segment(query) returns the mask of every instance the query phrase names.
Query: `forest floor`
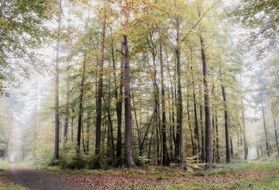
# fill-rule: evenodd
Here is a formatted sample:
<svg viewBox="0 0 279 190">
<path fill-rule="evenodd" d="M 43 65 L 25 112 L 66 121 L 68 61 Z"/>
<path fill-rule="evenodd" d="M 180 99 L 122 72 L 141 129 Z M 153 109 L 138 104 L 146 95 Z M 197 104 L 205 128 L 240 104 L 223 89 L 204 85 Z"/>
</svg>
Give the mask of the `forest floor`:
<svg viewBox="0 0 279 190">
<path fill-rule="evenodd" d="M 175 168 L 153 167 L 149 167 L 138 169 L 123 169 L 101 170 L 61 170 L 57 168 L 47 168 L 48 171 L 42 170 L 24 169 L 13 166 L 6 170 L 2 170 L 0 174 L 0 190 L 8 189 L 9 190 L 23 190 L 24 188 L 34 190 L 85 190 L 90 189 L 99 190 L 103 189 L 105 190 L 142 189 L 155 190 L 167 189 L 172 190 L 176 189 L 195 190 L 279 190 L 279 162 L 258 162 L 233 164 L 227 165 L 220 165 L 215 169 L 208 171 L 203 170 L 192 172 L 183 171 Z"/>
</svg>

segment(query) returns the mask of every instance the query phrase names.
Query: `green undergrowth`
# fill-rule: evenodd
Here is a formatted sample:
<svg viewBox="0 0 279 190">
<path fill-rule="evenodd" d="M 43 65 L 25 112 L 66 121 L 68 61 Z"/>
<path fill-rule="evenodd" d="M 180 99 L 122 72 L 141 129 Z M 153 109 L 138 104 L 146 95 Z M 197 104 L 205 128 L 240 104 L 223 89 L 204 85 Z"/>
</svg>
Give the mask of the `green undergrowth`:
<svg viewBox="0 0 279 190">
<path fill-rule="evenodd" d="M 0 184 L 0 190 L 26 190 L 26 189 L 18 185 L 9 185 L 5 184 L 7 185 L 3 184 Z"/>
<path fill-rule="evenodd" d="M 143 189 L 150 190 L 279 190 L 279 172 L 267 177 L 260 179 L 244 179 L 237 181 L 232 182 L 234 183 L 223 183 L 217 184 L 219 183 L 199 182 L 192 182 L 185 184 L 175 184 L 157 185 L 149 186 Z M 217 176 L 221 177 L 235 172 L 239 172 L 254 168 L 260 171 L 267 171 L 273 169 L 279 169 L 279 161 L 270 161 L 266 162 L 256 161 L 257 162 L 243 163 L 237 164 L 221 165 L 214 169 L 195 172 L 192 174 L 195 176 Z M 131 186 L 130 189 L 141 189 L 141 186 Z"/>
</svg>

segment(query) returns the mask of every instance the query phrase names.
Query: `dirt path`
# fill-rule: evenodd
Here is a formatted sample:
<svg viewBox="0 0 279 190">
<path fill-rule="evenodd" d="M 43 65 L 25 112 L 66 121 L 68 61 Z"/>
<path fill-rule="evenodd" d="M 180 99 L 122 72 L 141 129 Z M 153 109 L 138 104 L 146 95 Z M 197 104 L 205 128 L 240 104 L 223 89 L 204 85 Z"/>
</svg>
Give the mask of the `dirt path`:
<svg viewBox="0 0 279 190">
<path fill-rule="evenodd" d="M 32 169 L 26 169 L 14 167 L 11 167 L 8 171 L 8 176 L 13 182 L 26 188 L 32 190 L 86 190 L 86 187 L 80 188 L 78 185 L 72 184 L 68 181 L 55 174 L 52 174 L 48 172 L 31 170 Z"/>
</svg>

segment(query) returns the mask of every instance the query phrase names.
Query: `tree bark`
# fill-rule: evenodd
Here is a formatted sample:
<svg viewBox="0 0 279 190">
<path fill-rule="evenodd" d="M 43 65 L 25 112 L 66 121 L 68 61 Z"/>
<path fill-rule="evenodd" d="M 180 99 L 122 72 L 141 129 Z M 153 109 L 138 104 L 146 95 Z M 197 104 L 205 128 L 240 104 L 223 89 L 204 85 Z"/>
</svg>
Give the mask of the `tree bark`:
<svg viewBox="0 0 279 190">
<path fill-rule="evenodd" d="M 106 30 L 106 11 L 105 11 L 102 16 L 102 31 L 100 41 L 99 61 L 98 70 L 98 78 L 96 90 L 97 91 L 96 98 L 96 138 L 95 151 L 95 155 L 98 159 L 100 156 L 101 136 L 102 116 L 102 107 L 103 87 L 103 72 L 104 58 L 104 54 Z"/>
<path fill-rule="evenodd" d="M 279 146 L 278 137 L 277 128 L 276 121 L 274 116 L 274 112 L 273 115 L 273 121 L 274 127 L 275 139 L 276 143 L 277 153 L 279 156 Z"/>
<path fill-rule="evenodd" d="M 179 18 L 176 18 L 176 45 L 175 50 L 176 62 L 177 82 L 177 96 L 176 103 L 177 113 L 177 117 L 176 140 L 177 141 L 176 146 L 177 146 L 176 157 L 177 162 L 179 163 L 181 167 L 184 167 L 184 163 L 183 146 L 183 111 L 182 96 L 181 77 L 181 54 L 180 35 L 180 23 Z"/>
<path fill-rule="evenodd" d="M 226 162 L 229 163 L 231 162 L 231 149 L 230 140 L 230 136 L 229 121 L 228 122 L 229 118 L 227 109 L 227 103 L 225 87 L 222 85 L 221 84 L 222 92 L 224 107 L 224 113 L 225 129 L 225 135 L 226 151 Z"/>
<path fill-rule="evenodd" d="M 85 52 L 84 58 L 82 70 L 82 76 L 80 85 L 80 89 L 79 104 L 78 121 L 77 139 L 77 147 L 76 151 L 78 155 L 80 153 L 81 137 L 81 133 L 83 129 L 83 125 L 82 121 L 83 117 L 83 111 L 84 95 L 84 88 L 85 78 L 86 62 L 87 57 Z"/>
<path fill-rule="evenodd" d="M 112 41 L 112 60 L 114 72 L 114 76 L 115 92 L 116 107 L 117 123 L 117 138 L 116 153 L 117 161 L 117 165 L 120 165 L 122 157 L 122 114 L 123 96 L 123 61 L 121 62 L 120 71 L 120 80 L 119 78 L 120 84 L 118 89 L 117 83 L 116 70 L 116 63 L 114 51 L 114 44 Z M 118 94 L 118 90 L 119 88 L 119 92 Z"/>
<path fill-rule="evenodd" d="M 219 163 L 220 161 L 220 153 L 219 146 L 220 148 L 219 139 L 219 126 L 218 121 L 217 108 L 215 111 L 215 125 L 216 141 L 216 162 Z"/>
<path fill-rule="evenodd" d="M 126 35 L 122 35 L 122 51 L 124 59 L 123 60 L 124 71 L 123 72 L 124 88 L 124 92 L 125 112 L 125 147 L 124 145 L 125 151 L 125 162 L 128 168 L 129 167 L 133 167 L 134 163 L 132 151 L 132 127 L 131 100 L 130 78 L 129 56 L 129 54 L 128 39 Z"/>
<path fill-rule="evenodd" d="M 208 66 L 205 53 L 204 41 L 201 35 L 200 36 L 201 54 L 202 62 L 203 74 L 204 94 L 204 98 L 205 104 L 204 102 L 205 110 L 205 154 L 206 152 L 205 160 L 207 164 L 207 168 L 209 169 L 212 168 L 212 131 L 211 116 L 210 103 L 211 99 L 210 98 L 210 94 L 208 80 Z"/>
<path fill-rule="evenodd" d="M 195 125 L 194 132 L 194 137 L 195 141 L 194 145 L 193 149 L 194 147 L 194 155 L 199 154 L 200 152 L 200 146 L 199 129 L 198 121 L 197 112 L 197 103 L 196 98 L 195 87 L 194 76 L 193 78 L 193 99 L 194 115 L 194 121 Z"/>
<path fill-rule="evenodd" d="M 54 155 L 54 159 L 59 159 L 59 145 L 60 141 L 59 137 L 60 133 L 60 127 L 59 108 L 59 72 L 60 46 L 60 33 L 61 29 L 62 11 L 62 0 L 60 0 L 59 2 L 59 6 L 58 25 L 58 36 L 56 50 L 56 55 L 55 74 L 55 140 Z"/>
<path fill-rule="evenodd" d="M 166 124 L 167 124 L 166 117 L 166 113 L 165 96 L 165 91 L 164 78 L 164 74 L 163 57 L 162 46 L 162 42 L 159 42 L 159 55 L 160 63 L 161 81 L 161 95 L 162 113 L 162 153 L 162 165 L 164 166 L 168 166 L 169 164 L 169 158 L 167 145 L 167 141 Z"/>
<path fill-rule="evenodd" d="M 264 105 L 264 101 L 262 99 L 262 109 L 263 123 L 265 138 L 265 142 L 266 146 L 267 156 L 270 157 L 270 153 L 269 140 L 267 128 L 266 124 L 265 111 Z"/>
<path fill-rule="evenodd" d="M 64 144 L 66 144 L 68 140 L 68 136 L 69 120 L 69 63 L 67 63 L 67 67 L 66 72 L 67 72 L 66 83 L 66 103 L 65 114 L 64 129 L 64 135 L 63 133 L 64 139 Z"/>
<path fill-rule="evenodd" d="M 248 147 L 246 134 L 246 130 L 245 117 L 245 110 L 244 106 L 243 99 L 241 99 L 242 111 L 242 122 L 243 136 L 244 152 L 244 159 L 247 160 L 248 156 Z"/>
</svg>

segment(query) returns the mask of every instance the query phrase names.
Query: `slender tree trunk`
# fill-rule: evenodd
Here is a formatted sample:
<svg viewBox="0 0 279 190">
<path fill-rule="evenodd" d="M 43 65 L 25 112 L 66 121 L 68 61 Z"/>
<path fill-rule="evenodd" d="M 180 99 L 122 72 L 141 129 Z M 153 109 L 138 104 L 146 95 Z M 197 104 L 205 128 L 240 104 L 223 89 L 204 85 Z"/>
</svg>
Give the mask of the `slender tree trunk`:
<svg viewBox="0 0 279 190">
<path fill-rule="evenodd" d="M 99 61 L 98 70 L 98 78 L 96 90 L 97 91 L 96 98 L 96 138 L 95 151 L 95 155 L 96 157 L 100 157 L 101 136 L 102 116 L 102 107 L 103 87 L 103 72 L 104 58 L 104 54 L 106 30 L 106 12 L 105 10 L 102 16 L 102 31 L 100 41 Z"/>
<path fill-rule="evenodd" d="M 83 111 L 84 95 L 84 89 L 86 66 L 86 61 L 87 57 L 85 52 L 83 64 L 82 75 L 80 86 L 80 91 L 79 104 L 78 121 L 77 139 L 77 147 L 76 151 L 78 155 L 80 152 L 81 138 L 81 134 L 83 126 L 82 120 L 83 118 Z"/>
<path fill-rule="evenodd" d="M 124 146 L 125 152 L 125 157 L 126 165 L 129 167 L 133 167 L 134 163 L 132 151 L 132 117 L 131 110 L 132 112 L 131 103 L 131 99 L 130 80 L 130 75 L 129 58 L 129 54 L 128 39 L 126 35 L 122 35 L 122 47 L 124 59 L 123 60 L 124 72 L 123 70 L 124 89 L 125 115 L 125 148 Z"/>
<path fill-rule="evenodd" d="M 165 91 L 164 78 L 164 74 L 163 57 L 162 46 L 162 42 L 160 42 L 159 47 L 160 66 L 161 78 L 161 95 L 162 113 L 162 149 L 163 153 L 162 158 L 162 162 L 163 166 L 168 166 L 169 164 L 169 158 L 167 146 L 167 135 L 166 123 L 167 125 L 166 117 L 166 113 L 165 96 Z"/>
<path fill-rule="evenodd" d="M 229 121 L 228 122 L 229 118 L 227 109 L 227 103 L 225 87 L 222 84 L 221 89 L 222 87 L 222 92 L 224 107 L 224 113 L 225 129 L 225 135 L 226 151 L 226 162 L 229 163 L 231 162 L 231 151 L 230 136 Z"/>
<path fill-rule="evenodd" d="M 213 142 L 213 163 L 216 163 L 216 159 L 217 161 L 216 156 L 216 147 L 215 149 L 216 145 L 216 135 L 215 131 L 216 133 L 215 126 L 215 116 L 212 114 L 212 128 Z M 214 113 L 214 108 L 212 108 L 212 113 L 213 113 Z"/>
<path fill-rule="evenodd" d="M 141 134 L 140 132 L 138 119 L 136 107 L 135 104 L 134 95 L 133 93 L 131 94 L 132 98 L 132 104 L 134 115 L 137 132 L 138 136 L 137 140 L 138 139 L 139 155 L 142 156 L 141 141 L 142 143 L 141 138 Z"/>
<path fill-rule="evenodd" d="M 64 144 L 66 144 L 68 140 L 68 130 L 69 126 L 68 128 L 69 124 L 69 62 L 67 65 L 67 70 L 66 85 L 66 103 L 65 114 L 64 129 Z"/>
<path fill-rule="evenodd" d="M 230 135 L 230 150 L 231 158 L 233 158 L 234 153 L 234 149 L 233 146 L 234 148 L 233 143 L 232 135 Z"/>
<path fill-rule="evenodd" d="M 195 141 L 194 145 L 193 149 L 194 147 L 194 153 L 195 155 L 200 153 L 200 146 L 199 129 L 198 121 L 197 112 L 197 105 L 196 96 L 195 89 L 194 78 L 193 80 L 193 99 L 194 115 L 194 121 L 195 125 L 194 132 L 194 137 Z"/>
<path fill-rule="evenodd" d="M 201 151 L 201 159 L 204 163 L 205 161 L 205 144 L 204 131 L 204 127 L 203 112 L 202 106 L 201 103 L 199 107 L 200 115 L 200 119 L 201 135 L 201 149 L 200 147 Z"/>
<path fill-rule="evenodd" d="M 262 109 L 263 123 L 265 138 L 266 146 L 267 156 L 270 157 L 270 153 L 269 140 L 267 128 L 266 123 L 265 112 L 264 103 L 262 99 Z"/>
<path fill-rule="evenodd" d="M 211 118 L 210 101 L 211 101 L 209 88 L 208 79 L 208 66 L 205 53 L 204 41 L 201 35 L 200 34 L 201 53 L 202 62 L 203 74 L 204 93 L 205 109 L 205 151 L 206 155 L 205 160 L 207 164 L 207 168 L 212 168 L 212 129 Z"/>
<path fill-rule="evenodd" d="M 159 128 L 161 127 L 160 124 L 160 110 L 159 93 L 159 88 L 157 82 L 157 77 L 156 60 L 156 54 L 153 46 L 149 48 L 153 48 L 152 54 L 153 70 L 152 69 L 150 65 L 150 69 L 153 72 L 149 72 L 153 74 L 151 76 L 153 83 L 154 99 L 155 117 L 154 122 L 156 123 L 154 124 L 156 127 L 155 131 L 156 137 L 156 143 L 153 145 L 157 147 L 154 148 L 154 151 L 156 148 L 157 160 L 159 164 L 160 162 L 160 139 Z"/>
<path fill-rule="evenodd" d="M 173 126 L 174 128 L 172 121 L 172 110 L 171 112 L 172 106 L 171 99 L 169 90 L 167 90 L 168 94 L 168 108 L 169 124 L 170 122 L 169 127 L 169 140 L 168 138 L 169 144 L 169 148 L 170 150 L 169 151 L 170 155 L 169 156 L 171 162 L 173 159 L 173 154 L 174 156 L 173 151 L 174 153 L 173 144 Z"/>
<path fill-rule="evenodd" d="M 54 155 L 54 159 L 59 159 L 59 145 L 60 141 L 59 137 L 60 133 L 60 127 L 59 108 L 59 75 L 60 49 L 60 33 L 61 29 L 62 11 L 62 0 L 60 0 L 59 2 L 59 6 L 58 25 L 58 35 L 56 50 L 56 56 L 55 75 L 55 140 Z"/>
<path fill-rule="evenodd" d="M 191 153 L 193 157 L 195 155 L 195 151 L 194 148 L 195 150 L 195 145 L 193 135 L 192 125 L 191 123 L 190 110 L 189 108 L 190 104 L 189 97 L 189 93 L 187 96 L 187 105 L 186 107 L 187 111 L 186 109 L 187 113 L 187 117 L 189 129 L 191 142 L 191 147 L 192 151 Z M 188 89 L 187 90 L 188 92 Z"/>
<path fill-rule="evenodd" d="M 215 111 L 215 128 L 216 132 L 215 130 L 216 136 L 216 162 L 219 163 L 220 161 L 220 153 L 219 146 L 220 148 L 219 141 L 219 128 L 218 121 L 217 108 Z"/>
<path fill-rule="evenodd" d="M 277 128 L 276 121 L 273 113 L 273 119 L 274 129 L 275 137 L 276 145 L 277 153 L 279 156 L 279 146 L 278 137 Z"/>
<path fill-rule="evenodd" d="M 176 20 L 176 46 L 175 51 L 176 61 L 177 81 L 177 97 L 176 101 L 177 113 L 177 122 L 176 139 L 177 143 L 176 144 L 177 148 L 176 157 L 177 162 L 179 163 L 181 167 L 184 167 L 185 166 L 184 162 L 183 147 L 183 111 L 182 96 L 181 77 L 181 54 L 180 35 L 180 22 L 178 17 Z"/>
<path fill-rule="evenodd" d="M 110 109 L 110 98 L 109 96 L 109 100 L 107 103 L 104 99 L 105 106 L 106 106 L 108 122 L 107 141 L 107 153 L 108 157 L 114 161 L 115 152 L 114 143 L 113 127 L 113 123 L 111 114 Z"/>
<path fill-rule="evenodd" d="M 122 114 L 123 96 L 123 61 L 121 62 L 120 71 L 120 77 L 119 82 L 120 80 L 119 91 L 119 95 L 118 92 L 117 82 L 116 71 L 116 64 L 114 50 L 114 45 L 112 42 L 112 58 L 114 73 L 115 92 L 116 106 L 117 124 L 117 138 L 116 153 L 117 161 L 117 165 L 120 165 L 122 157 Z"/>
<path fill-rule="evenodd" d="M 245 110 L 244 106 L 243 99 L 241 99 L 242 111 L 242 119 L 243 135 L 243 139 L 244 143 L 243 141 L 244 147 L 244 157 L 246 161 L 248 157 L 248 147 L 246 134 L 246 130 L 245 117 Z"/>
<path fill-rule="evenodd" d="M 87 122 L 86 126 L 87 124 L 86 131 L 86 149 L 88 153 L 89 151 L 89 146 L 90 142 L 89 144 L 90 140 L 90 112 L 88 108 L 87 110 Z"/>
<path fill-rule="evenodd" d="M 173 102 L 172 109 L 172 120 L 173 126 L 172 131 L 173 129 L 172 135 L 173 133 L 174 150 L 174 161 L 178 162 L 177 161 L 177 155 L 179 155 L 179 141 L 177 141 L 176 136 L 177 126 L 177 122 L 176 118 L 177 116 L 175 112 L 176 104 L 177 101 L 176 88 L 171 85 L 172 99 L 172 104 Z M 175 86 L 176 84 L 176 79 L 175 81 Z"/>
<path fill-rule="evenodd" d="M 73 130 L 74 126 L 74 116 L 72 116 L 71 119 L 71 141 L 73 144 L 74 140 L 74 134 L 73 136 L 74 132 L 74 128 Z"/>
</svg>

